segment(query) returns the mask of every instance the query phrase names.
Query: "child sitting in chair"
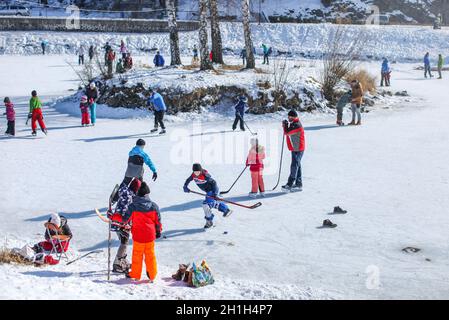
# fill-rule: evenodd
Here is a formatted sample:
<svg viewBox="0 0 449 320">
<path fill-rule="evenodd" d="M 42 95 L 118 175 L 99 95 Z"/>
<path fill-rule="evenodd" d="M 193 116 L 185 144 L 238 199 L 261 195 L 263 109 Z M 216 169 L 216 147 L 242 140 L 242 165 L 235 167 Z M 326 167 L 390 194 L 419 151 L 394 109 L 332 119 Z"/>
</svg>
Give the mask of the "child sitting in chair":
<svg viewBox="0 0 449 320">
<path fill-rule="evenodd" d="M 50 218 L 45 224 L 46 229 L 45 233 L 45 237 L 46 241 L 40 242 L 33 247 L 33 250 L 38 253 L 45 251 L 51 251 L 53 248 L 52 237 L 57 236 L 59 237 L 60 242 L 55 244 L 56 250 L 59 253 L 67 251 L 69 246 L 69 242 L 72 237 L 72 233 L 68 225 L 67 220 L 64 216 L 60 216 L 56 213 L 52 213 Z"/>
</svg>

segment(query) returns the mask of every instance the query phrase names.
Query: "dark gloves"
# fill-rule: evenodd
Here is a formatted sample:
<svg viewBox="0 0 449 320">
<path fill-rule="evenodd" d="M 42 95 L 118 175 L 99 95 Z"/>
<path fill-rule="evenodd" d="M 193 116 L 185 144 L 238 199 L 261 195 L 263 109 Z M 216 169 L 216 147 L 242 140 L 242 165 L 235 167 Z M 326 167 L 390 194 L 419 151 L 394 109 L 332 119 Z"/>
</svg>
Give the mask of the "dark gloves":
<svg viewBox="0 0 449 320">
<path fill-rule="evenodd" d="M 284 120 L 282 123 L 284 128 L 288 127 L 288 124 L 289 126 L 288 120 Z"/>
<path fill-rule="evenodd" d="M 32 113 L 29 113 L 28 115 L 28 119 L 31 119 L 32 117 Z"/>
<path fill-rule="evenodd" d="M 159 239 L 161 236 L 161 232 L 156 231 L 156 239 Z"/>
<path fill-rule="evenodd" d="M 157 181 L 156 180 L 158 176 L 156 172 L 154 172 L 152 177 L 153 181 Z"/>
<path fill-rule="evenodd" d="M 190 191 L 190 189 L 186 186 L 184 186 L 183 189 L 185 193 L 189 193 Z"/>
</svg>

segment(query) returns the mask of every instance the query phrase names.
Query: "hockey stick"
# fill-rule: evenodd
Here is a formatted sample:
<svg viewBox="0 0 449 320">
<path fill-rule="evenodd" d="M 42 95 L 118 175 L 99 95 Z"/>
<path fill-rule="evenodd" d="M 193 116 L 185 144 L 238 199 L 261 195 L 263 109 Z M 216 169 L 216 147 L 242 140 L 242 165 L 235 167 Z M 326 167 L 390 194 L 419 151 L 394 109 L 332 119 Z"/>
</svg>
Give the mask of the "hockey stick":
<svg viewBox="0 0 449 320">
<path fill-rule="evenodd" d="M 282 146 L 281 151 L 281 156 L 279 169 L 278 178 L 277 182 L 275 186 L 272 190 L 273 191 L 277 188 L 280 182 L 281 173 L 283 160 L 283 155 L 285 140 L 285 134 L 283 134 Z"/>
<path fill-rule="evenodd" d="M 89 255 L 96 253 L 102 252 L 102 250 L 96 250 L 89 252 L 73 260 L 66 263 L 66 265 L 69 265 Z"/>
<path fill-rule="evenodd" d="M 255 209 L 261 206 L 262 204 L 263 203 L 259 202 L 251 206 L 248 206 L 244 205 L 234 202 L 220 198 L 212 196 L 210 198 L 227 203 L 241 207 L 248 209 Z M 190 193 L 192 193 L 203 196 L 210 197 L 205 194 L 197 192 L 190 190 Z"/>
<path fill-rule="evenodd" d="M 111 221 L 112 220 L 108 219 L 108 270 L 107 278 L 108 282 L 110 279 L 110 275 L 111 269 L 110 271 L 111 257 Z M 114 197 L 118 191 L 119 187 L 118 183 L 114 188 L 113 191 L 110 196 L 109 201 L 109 212 L 112 212 L 112 202 Z"/>
<path fill-rule="evenodd" d="M 221 192 L 220 191 L 220 195 L 227 194 L 228 194 L 240 178 L 246 170 L 248 167 L 249 166 L 245 166 L 244 170 L 243 170 L 235 181 L 227 191 Z"/>
<path fill-rule="evenodd" d="M 257 135 L 257 133 L 252 132 L 252 131 L 247 124 L 246 121 L 244 121 L 243 117 L 239 114 L 238 114 L 241 120 L 247 128 L 252 135 Z"/>
</svg>

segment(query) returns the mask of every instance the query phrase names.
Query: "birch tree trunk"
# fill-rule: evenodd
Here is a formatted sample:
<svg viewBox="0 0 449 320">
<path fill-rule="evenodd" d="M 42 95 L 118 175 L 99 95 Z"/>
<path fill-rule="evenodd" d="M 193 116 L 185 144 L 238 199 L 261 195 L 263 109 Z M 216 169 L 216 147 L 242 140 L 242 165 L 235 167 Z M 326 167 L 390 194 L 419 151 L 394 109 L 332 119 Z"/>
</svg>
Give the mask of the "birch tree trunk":
<svg viewBox="0 0 449 320">
<path fill-rule="evenodd" d="M 200 20 L 199 38 L 200 44 L 200 53 L 201 57 L 200 66 L 200 70 L 208 70 L 213 69 L 212 63 L 210 62 L 209 57 L 208 37 L 207 28 L 207 18 L 208 0 L 199 0 Z"/>
<path fill-rule="evenodd" d="M 246 68 L 249 69 L 254 69 L 255 67 L 255 61 L 253 49 L 253 43 L 251 35 L 250 22 L 250 13 L 249 0 L 242 0 L 242 6 L 243 24 L 245 43 L 247 54 Z"/>
<path fill-rule="evenodd" d="M 211 19 L 211 26 L 212 48 L 212 52 L 213 54 L 212 59 L 214 63 L 224 64 L 223 58 L 222 41 L 221 33 L 219 23 L 218 11 L 217 0 L 209 0 L 210 11 Z"/>
<path fill-rule="evenodd" d="M 176 16 L 175 4 L 175 0 L 167 0 L 168 18 L 168 22 L 170 34 L 170 41 L 171 61 L 171 65 L 181 65 L 180 53 L 179 48 L 179 41 L 177 25 Z"/>
</svg>

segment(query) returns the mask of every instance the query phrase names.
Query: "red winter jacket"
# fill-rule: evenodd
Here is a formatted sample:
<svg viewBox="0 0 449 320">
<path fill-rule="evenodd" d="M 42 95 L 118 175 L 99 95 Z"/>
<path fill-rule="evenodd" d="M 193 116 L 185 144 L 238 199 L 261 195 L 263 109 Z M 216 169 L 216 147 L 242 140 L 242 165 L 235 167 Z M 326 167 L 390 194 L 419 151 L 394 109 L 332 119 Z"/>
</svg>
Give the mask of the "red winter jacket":
<svg viewBox="0 0 449 320">
<path fill-rule="evenodd" d="M 284 134 L 286 135 L 287 139 L 287 143 L 289 150 L 293 152 L 297 152 L 304 151 L 305 149 L 305 138 L 304 129 L 300 121 L 299 122 L 299 118 L 295 118 L 293 122 L 287 127 L 284 127 Z"/>
<path fill-rule="evenodd" d="M 14 105 L 11 103 L 5 103 L 6 111 L 6 116 L 8 121 L 15 121 L 15 114 Z"/>
<path fill-rule="evenodd" d="M 124 220 L 129 222 L 131 226 L 132 237 L 134 241 L 141 243 L 146 243 L 153 242 L 156 238 L 156 233 L 160 233 L 162 231 L 162 227 L 159 207 L 148 198 L 150 197 L 142 197 L 136 196 L 131 204 L 129 205 L 127 213 Z"/>
<path fill-rule="evenodd" d="M 252 147 L 249 152 L 246 162 L 247 167 L 249 164 L 250 168 L 250 172 L 259 172 L 263 170 L 264 168 L 263 160 L 265 159 L 265 148 L 261 146 L 259 146 L 258 151 L 256 151 L 256 147 Z"/>
</svg>

